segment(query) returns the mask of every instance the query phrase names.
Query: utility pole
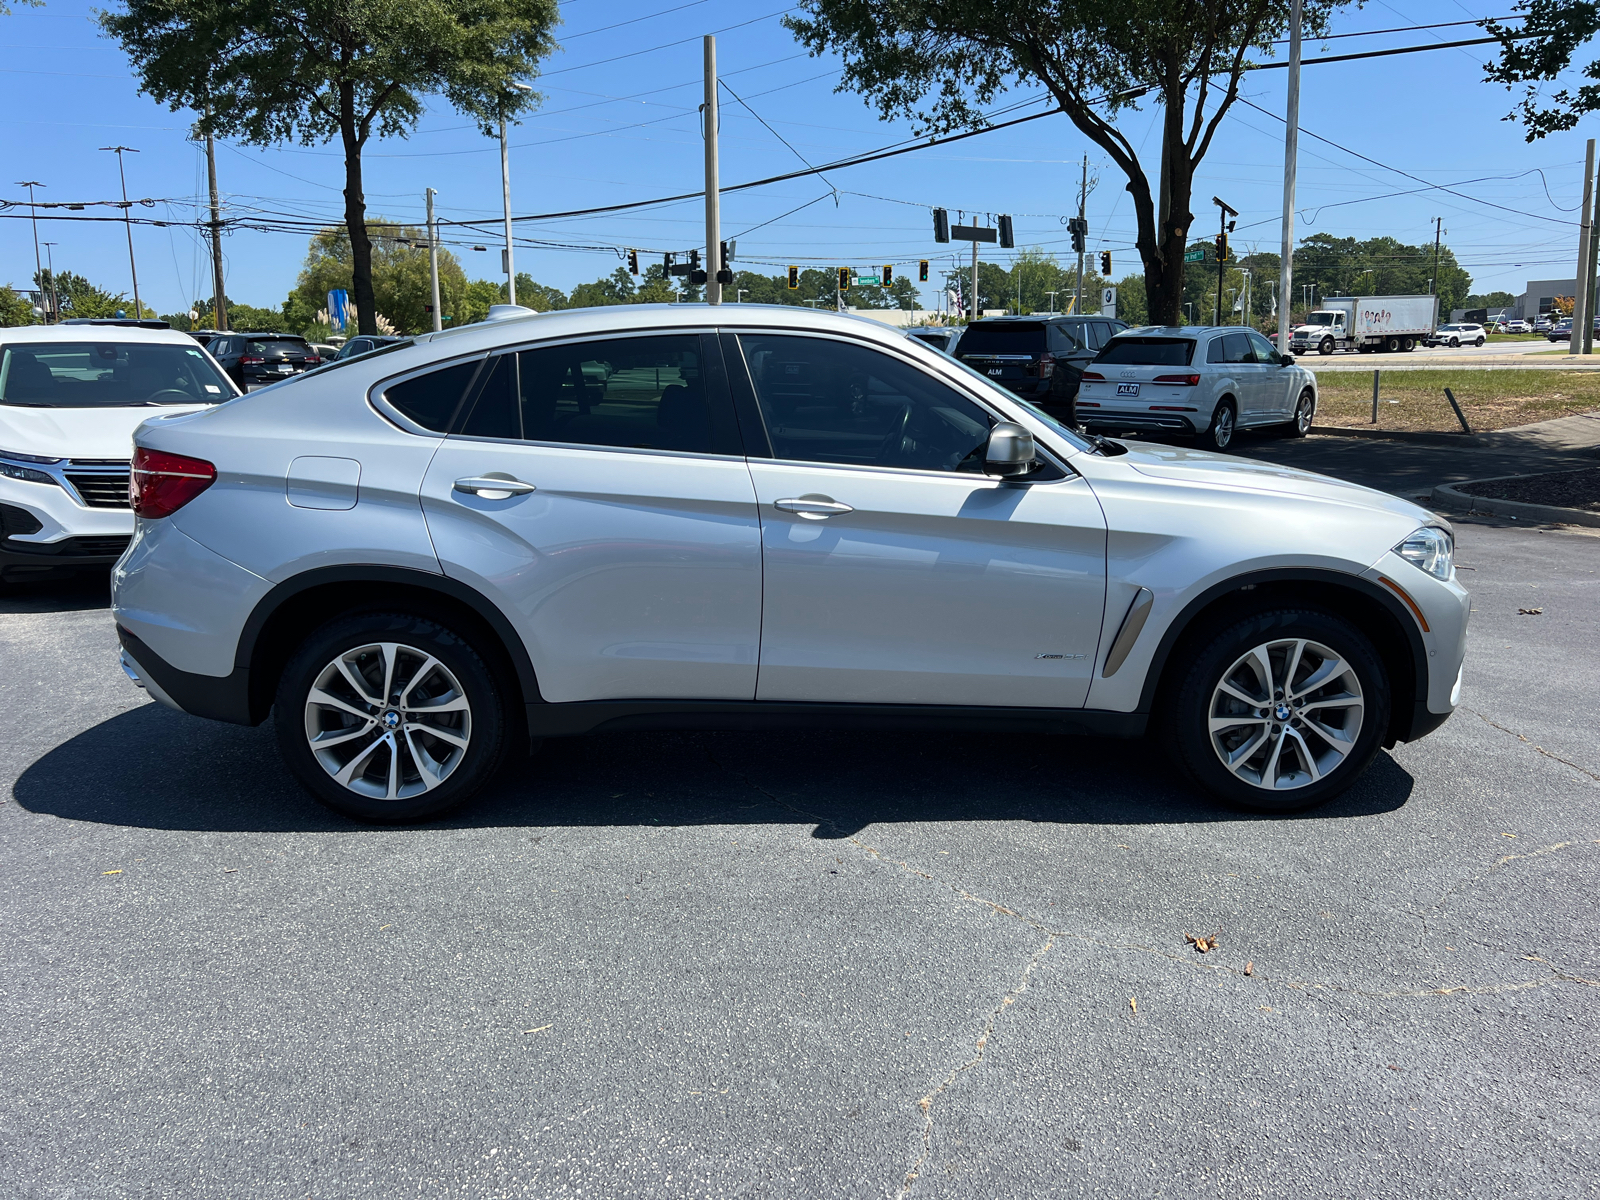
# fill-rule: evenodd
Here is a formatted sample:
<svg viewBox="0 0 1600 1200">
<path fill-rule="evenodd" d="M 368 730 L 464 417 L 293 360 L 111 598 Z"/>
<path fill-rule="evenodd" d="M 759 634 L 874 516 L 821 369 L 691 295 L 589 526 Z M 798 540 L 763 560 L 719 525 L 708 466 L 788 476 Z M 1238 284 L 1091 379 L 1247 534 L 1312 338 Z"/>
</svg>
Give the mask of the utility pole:
<svg viewBox="0 0 1600 1200">
<path fill-rule="evenodd" d="M 1593 319 L 1596 309 L 1595 295 L 1596 267 L 1595 263 L 1597 247 L 1594 232 L 1600 225 L 1600 180 L 1596 180 L 1594 207 L 1590 222 L 1591 242 L 1589 251 L 1585 258 L 1586 270 L 1586 279 L 1584 283 L 1584 293 L 1587 304 L 1586 311 L 1588 318 L 1583 325 L 1582 354 L 1588 354 L 1593 352 Z"/>
<path fill-rule="evenodd" d="M 720 234 L 718 137 L 719 111 L 715 36 L 704 35 L 704 102 L 703 109 L 705 148 L 705 170 L 706 300 L 709 305 L 721 305 L 721 285 L 718 276 L 722 268 L 720 249 Z"/>
<path fill-rule="evenodd" d="M 975 321 L 979 319 L 978 298 L 978 288 L 977 284 L 979 267 L 979 258 L 978 241 L 973 238 L 972 245 L 971 282 L 971 294 L 969 307 L 970 313 L 969 321 Z"/>
<path fill-rule="evenodd" d="M 47 323 L 54 322 L 59 324 L 60 318 L 59 296 L 53 269 L 53 256 L 51 249 L 55 243 L 51 242 L 42 243 L 46 250 L 50 284 L 50 302 Z"/>
<path fill-rule="evenodd" d="M 513 251 L 513 241 L 508 152 L 506 104 L 502 97 L 499 125 L 504 219 L 504 238 L 503 265 L 507 278 L 507 303 L 517 304 Z M 512 85 L 515 89 L 526 92 L 533 90 L 531 85 L 517 82 Z"/>
<path fill-rule="evenodd" d="M 1217 244 L 1218 265 L 1217 289 L 1214 313 L 1214 324 L 1218 325 L 1222 324 L 1220 315 L 1224 277 L 1229 217 L 1237 217 L 1238 213 L 1219 198 L 1213 197 L 1213 203 L 1219 207 L 1219 235 Z"/>
<path fill-rule="evenodd" d="M 1433 263 L 1432 276 L 1430 283 L 1430 293 L 1437 297 L 1439 292 L 1438 283 L 1438 275 L 1440 251 L 1442 228 L 1442 217 L 1437 217 L 1436 222 L 1436 234 Z M 1585 196 L 1585 207 L 1587 207 L 1587 190 Z M 1437 303 L 1436 304 L 1436 321 L 1438 320 Z M 1587 231 L 1586 222 L 1583 228 Z M 1587 240 L 1587 232 L 1583 235 Z M 1445 313 L 1445 320 L 1449 319 Z"/>
<path fill-rule="evenodd" d="M 1086 243 L 1086 216 L 1087 170 L 1088 158 L 1086 154 L 1083 159 L 1080 189 L 1080 201 L 1078 214 L 1080 227 L 1084 232 L 1080 236 L 1080 246 L 1077 256 L 1077 274 L 1074 312 L 1082 313 L 1082 305 L 1084 262 Z"/>
<path fill-rule="evenodd" d="M 426 217 L 429 242 L 429 257 L 431 290 L 432 326 L 435 332 L 442 331 L 442 322 L 438 268 L 438 240 L 434 214 L 434 197 L 437 191 L 431 187 L 426 189 Z"/>
<path fill-rule="evenodd" d="M 19 181 L 17 186 L 28 187 L 30 199 L 30 210 L 32 217 L 33 236 L 35 245 L 36 269 L 35 281 L 39 286 L 42 300 L 43 292 L 42 265 L 40 261 L 39 242 L 37 230 L 37 224 L 36 207 L 34 203 L 33 188 L 46 186 L 39 181 Z"/>
<path fill-rule="evenodd" d="M 220 331 L 227 331 L 229 327 L 227 319 L 223 262 L 220 238 L 221 221 L 213 136 L 208 128 L 205 137 L 211 217 L 210 226 L 210 237 L 213 263 L 214 315 L 215 328 Z"/>
<path fill-rule="evenodd" d="M 1302 18 L 1302 0 L 1290 0 L 1290 51 L 1288 69 L 1284 183 L 1279 294 L 1286 302 L 1292 294 L 1292 263 L 1297 162 L 1298 118 L 1300 89 Z M 1290 328 L 1289 312 L 1282 312 L 1278 319 L 1277 343 L 1280 354 L 1289 354 Z"/>
<path fill-rule="evenodd" d="M 130 271 L 134 296 L 136 319 L 142 319 L 142 306 L 139 295 L 131 229 L 130 205 L 127 199 L 123 154 L 127 152 L 140 152 L 136 149 L 119 145 L 99 148 L 103 151 L 116 152 L 119 164 L 119 177 L 121 181 L 123 200 L 122 205 L 130 259 Z"/>
<path fill-rule="evenodd" d="M 1580 213 L 1579 247 L 1573 299 L 1572 328 L 1569 350 L 1575 353 L 1582 352 L 1582 329 L 1593 325 L 1585 284 L 1588 274 L 1587 262 L 1594 255 L 1593 234 L 1590 215 L 1593 193 L 1595 166 L 1595 139 L 1589 139 L 1587 145 L 1583 197 Z"/>
</svg>

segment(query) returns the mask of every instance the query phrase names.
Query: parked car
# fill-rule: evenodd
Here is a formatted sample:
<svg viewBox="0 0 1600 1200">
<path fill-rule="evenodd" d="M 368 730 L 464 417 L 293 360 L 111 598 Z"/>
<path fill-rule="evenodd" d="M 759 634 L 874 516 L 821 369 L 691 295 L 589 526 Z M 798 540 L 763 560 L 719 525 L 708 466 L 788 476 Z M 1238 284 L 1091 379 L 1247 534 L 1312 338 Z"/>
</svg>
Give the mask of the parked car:
<svg viewBox="0 0 1600 1200">
<path fill-rule="evenodd" d="M 593 308 L 484 321 L 341 362 L 204 415 L 146 422 L 135 434 L 135 539 L 113 574 L 113 611 L 126 670 L 165 705 L 242 725 L 273 718 L 283 759 L 314 795 L 343 812 L 373 821 L 419 820 L 473 796 L 510 756 L 547 737 L 647 728 L 900 727 L 1159 736 L 1193 781 L 1234 805 L 1277 813 L 1299 809 L 1343 792 L 1384 745 L 1425 736 L 1457 705 L 1469 599 L 1454 577 L 1452 530 L 1443 520 L 1404 499 L 1299 471 L 1195 451 L 1081 436 L 973 372 L 869 320 L 783 307 L 669 305 Z M 1203 341 L 1166 331 L 1112 342 Z"/>
<path fill-rule="evenodd" d="M 940 327 L 910 328 L 906 336 L 927 344 L 944 353 L 953 355 L 955 347 L 959 340 L 961 332 L 959 328 Z"/>
<path fill-rule="evenodd" d="M 1510 334 L 1526 334 L 1532 332 L 1532 327 L 1526 320 L 1518 318 L 1508 320 L 1502 323 L 1500 327 L 1501 331 Z"/>
<path fill-rule="evenodd" d="M 1561 341 L 1570 341 L 1572 335 L 1573 323 L 1572 318 L 1565 318 L 1550 326 L 1547 332 L 1547 340 L 1553 343 Z"/>
<path fill-rule="evenodd" d="M 321 365 L 322 360 L 312 349 L 306 339 L 298 335 L 272 332 L 255 332 L 241 333 L 231 331 L 213 338 L 206 348 L 243 390 L 276 382 Z"/>
<path fill-rule="evenodd" d="M 1429 347 L 1446 346 L 1454 349 L 1464 345 L 1483 346 L 1486 340 L 1486 332 L 1480 324 L 1449 324 L 1441 326 L 1424 341 Z"/>
<path fill-rule="evenodd" d="M 339 350 L 336 357 L 341 360 L 368 353 L 380 348 L 405 342 L 410 339 L 396 336 L 374 335 L 360 335 L 348 339 Z"/>
<path fill-rule="evenodd" d="M 331 362 L 337 357 L 340 347 L 331 343 L 319 342 L 308 343 L 312 351 L 324 362 Z"/>
<path fill-rule="evenodd" d="M 1130 330 L 1110 340 L 1085 371 L 1076 402 L 1077 420 L 1085 429 L 1113 434 L 1132 431 L 1190 437 L 1199 435 L 1208 449 L 1227 450 L 1239 429 L 1274 427 L 1291 436 L 1305 436 L 1313 423 L 1317 402 L 1316 378 L 1251 328 L 1231 327 L 1148 327 Z"/>
<path fill-rule="evenodd" d="M 1083 369 L 1115 334 L 1129 327 L 1125 323 L 1108 318 L 1053 315 L 1045 316 L 984 318 L 966 325 L 953 356 L 963 363 L 1070 425 Z"/>
<path fill-rule="evenodd" d="M 147 418 L 207 408 L 237 395 L 238 390 L 186 333 L 135 327 L 87 327 L 64 324 L 0 329 L 0 480 L 0 579 L 12 580 L 113 563 L 127 545 L 134 525 L 128 494 L 132 433 Z"/>
</svg>

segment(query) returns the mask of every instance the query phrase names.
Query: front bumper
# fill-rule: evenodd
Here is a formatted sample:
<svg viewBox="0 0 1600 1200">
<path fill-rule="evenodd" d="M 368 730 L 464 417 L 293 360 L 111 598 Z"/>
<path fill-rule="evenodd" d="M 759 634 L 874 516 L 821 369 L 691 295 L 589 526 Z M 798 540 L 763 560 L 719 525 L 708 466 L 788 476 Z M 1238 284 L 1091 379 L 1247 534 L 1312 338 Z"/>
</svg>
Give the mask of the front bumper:
<svg viewBox="0 0 1600 1200">
<path fill-rule="evenodd" d="M 1402 740 L 1416 740 L 1440 726 L 1459 705 L 1471 601 L 1468 592 L 1455 579 L 1441 580 L 1422 572 L 1391 550 L 1363 575 L 1389 594 L 1398 596 L 1409 610 L 1414 605 L 1421 617 L 1416 624 L 1426 659 L 1419 674 L 1426 675 L 1426 695 L 1416 695 L 1411 727 Z"/>
<path fill-rule="evenodd" d="M 0 577 L 13 579 L 64 570 L 106 566 L 116 561 L 126 547 L 133 531 L 133 515 L 125 504 L 127 467 L 107 466 L 82 467 L 71 463 L 36 467 L 59 482 L 41 483 L 0 476 Z"/>
</svg>

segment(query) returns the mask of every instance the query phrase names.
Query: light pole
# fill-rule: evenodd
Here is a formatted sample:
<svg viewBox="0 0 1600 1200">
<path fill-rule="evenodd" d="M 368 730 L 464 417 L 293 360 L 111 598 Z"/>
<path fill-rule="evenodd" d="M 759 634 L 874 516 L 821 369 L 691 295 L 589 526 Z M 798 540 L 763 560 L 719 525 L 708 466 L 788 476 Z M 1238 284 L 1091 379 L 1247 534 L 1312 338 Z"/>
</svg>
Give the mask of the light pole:
<svg viewBox="0 0 1600 1200">
<path fill-rule="evenodd" d="M 506 112 L 508 96 L 503 96 L 500 107 L 499 134 L 500 141 L 504 218 L 504 268 L 507 278 L 507 299 L 509 304 L 516 304 L 515 277 L 513 255 L 513 244 Z M 531 85 L 515 81 L 511 88 L 524 92 L 532 92 Z"/>
<path fill-rule="evenodd" d="M 742 296 L 747 293 L 749 289 L 744 289 L 736 289 L 736 303 L 742 303 Z"/>
<path fill-rule="evenodd" d="M 1052 316 L 1054 312 L 1054 301 L 1059 292 L 1055 291 L 1049 291 L 1047 294 L 1050 304 L 1049 312 Z"/>
<path fill-rule="evenodd" d="M 118 145 L 111 147 L 101 147 L 102 151 L 113 152 L 117 154 L 119 165 L 119 177 L 121 181 L 123 199 L 122 204 L 130 258 L 130 271 L 135 304 L 135 319 L 142 319 L 142 307 L 139 296 L 135 259 L 131 231 L 130 205 L 127 199 L 123 154 L 129 152 L 140 152 L 134 148 Z"/>
<path fill-rule="evenodd" d="M 442 319 L 438 270 L 438 239 L 434 215 L 434 197 L 437 191 L 430 187 L 426 189 L 426 216 L 429 245 L 429 254 L 432 324 L 433 329 L 436 333 L 442 330 Z"/>
<path fill-rule="evenodd" d="M 30 210 L 32 217 L 33 236 L 35 244 L 36 270 L 35 281 L 40 285 L 41 297 L 43 293 L 42 281 L 39 277 L 42 273 L 39 250 L 39 242 L 37 234 L 37 225 L 36 208 L 34 204 L 33 188 L 47 186 L 38 181 L 19 181 L 17 186 L 28 187 L 30 199 Z"/>
<path fill-rule="evenodd" d="M 55 242 L 45 242 L 41 244 L 45 247 L 49 273 L 48 277 L 50 282 L 50 307 L 51 319 L 46 323 L 59 322 L 60 318 L 58 290 L 53 270 L 53 255 L 50 251 Z"/>
</svg>

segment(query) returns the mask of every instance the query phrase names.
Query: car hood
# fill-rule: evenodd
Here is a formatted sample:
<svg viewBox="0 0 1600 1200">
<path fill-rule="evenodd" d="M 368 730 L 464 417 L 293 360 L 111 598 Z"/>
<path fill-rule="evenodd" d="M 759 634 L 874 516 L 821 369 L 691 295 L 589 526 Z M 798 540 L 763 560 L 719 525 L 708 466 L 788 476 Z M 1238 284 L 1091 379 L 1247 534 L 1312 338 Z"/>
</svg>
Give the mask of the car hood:
<svg viewBox="0 0 1600 1200">
<path fill-rule="evenodd" d="M 154 416 L 194 411 L 208 406 L 114 407 L 84 408 L 33 408 L 0 404 L 0 450 L 51 458 L 104 459 L 126 460 L 131 458 L 133 432 L 140 424 Z"/>
<path fill-rule="evenodd" d="M 1304 470 L 1202 450 L 1154 445 L 1131 447 L 1122 461 L 1139 473 L 1152 478 L 1323 500 L 1387 513 L 1421 522 L 1435 519 L 1429 511 L 1413 503 L 1390 494 Z"/>
</svg>

